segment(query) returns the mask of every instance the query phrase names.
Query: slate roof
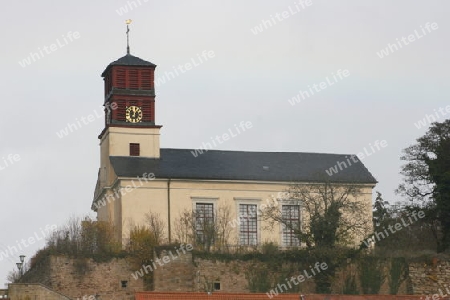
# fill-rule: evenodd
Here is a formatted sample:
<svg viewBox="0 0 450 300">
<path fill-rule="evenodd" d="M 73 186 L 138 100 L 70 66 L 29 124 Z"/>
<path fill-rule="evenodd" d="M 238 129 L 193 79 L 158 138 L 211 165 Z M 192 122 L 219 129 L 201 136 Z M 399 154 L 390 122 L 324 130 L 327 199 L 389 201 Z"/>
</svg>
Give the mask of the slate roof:
<svg viewBox="0 0 450 300">
<path fill-rule="evenodd" d="M 351 160 L 351 167 L 346 161 L 352 155 L 309 153 L 279 152 L 255 152 L 210 150 L 196 157 L 192 154 L 196 150 L 188 149 L 160 149 L 162 158 L 158 159 L 139 157 L 109 157 L 113 167 L 118 177 L 141 177 L 145 173 L 154 173 L 156 178 L 189 179 L 220 180 L 240 180 L 294 182 L 321 182 L 328 180 L 335 182 L 370 183 L 375 184 L 376 180 L 363 164 L 359 160 L 356 164 Z M 335 167 L 338 161 L 347 163 L 347 167 L 330 176 L 324 171 L 332 167 Z"/>
<path fill-rule="evenodd" d="M 147 66 L 156 67 L 156 65 L 148 61 L 146 61 L 138 57 L 129 54 L 126 55 L 113 62 L 109 64 L 101 76 L 104 77 L 106 73 L 106 72 L 110 67 L 115 65 L 132 66 Z"/>
</svg>

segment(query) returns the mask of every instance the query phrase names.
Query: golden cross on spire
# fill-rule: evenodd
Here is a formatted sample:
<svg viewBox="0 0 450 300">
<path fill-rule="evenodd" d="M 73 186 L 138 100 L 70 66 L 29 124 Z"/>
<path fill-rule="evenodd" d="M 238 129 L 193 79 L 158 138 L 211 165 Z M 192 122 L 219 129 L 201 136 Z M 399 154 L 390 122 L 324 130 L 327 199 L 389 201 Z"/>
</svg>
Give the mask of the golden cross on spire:
<svg viewBox="0 0 450 300">
<path fill-rule="evenodd" d="M 129 23 L 130 25 L 132 21 L 133 20 L 129 19 L 127 21 L 126 19 L 127 30 L 126 32 L 127 36 L 127 54 L 130 54 L 129 37 L 129 33 L 130 29 L 129 28 Z"/>
</svg>

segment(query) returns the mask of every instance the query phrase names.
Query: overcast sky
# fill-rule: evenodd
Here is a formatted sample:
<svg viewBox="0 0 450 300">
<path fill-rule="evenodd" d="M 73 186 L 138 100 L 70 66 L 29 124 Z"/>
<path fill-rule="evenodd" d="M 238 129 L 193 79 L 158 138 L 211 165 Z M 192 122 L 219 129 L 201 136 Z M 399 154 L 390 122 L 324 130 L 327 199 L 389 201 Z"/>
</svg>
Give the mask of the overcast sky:
<svg viewBox="0 0 450 300">
<path fill-rule="evenodd" d="M 56 134 L 69 124 L 100 111 L 103 100 L 103 82 L 100 75 L 107 65 L 126 53 L 125 19 L 133 19 L 130 35 L 132 54 L 157 64 L 156 77 L 194 60 L 197 66 L 158 86 L 156 93 L 156 122 L 162 125 L 161 146 L 165 148 L 197 148 L 213 136 L 221 135 L 241 121 L 252 121 L 252 128 L 220 145 L 217 149 L 230 150 L 307 152 L 353 154 L 367 150 L 371 155 L 362 161 L 379 182 L 376 187 L 390 203 L 401 199 L 393 193 L 400 181 L 401 151 L 426 132 L 428 124 L 419 129 L 414 125 L 428 114 L 438 115 L 441 121 L 449 116 L 437 110 L 450 105 L 448 83 L 450 22 L 448 18 L 450 2 L 443 0 L 414 1 L 408 0 L 348 0 L 336 1 L 312 0 L 303 4 L 289 0 L 222 0 L 171 0 L 167 1 L 125 0 L 75 1 L 9 1 L 0 14 L 1 52 L 1 105 L 3 113 L 0 119 L 0 194 L 1 200 L 0 251 L 16 245 L 16 241 L 37 235 L 41 237 L 46 225 L 61 225 L 71 216 L 94 215 L 90 210 L 99 164 L 98 136 L 103 127 L 103 119 L 98 118 L 61 138 Z M 6 276 L 22 253 L 29 257 L 45 244 L 41 240 L 10 258 L 0 260 L 0 283 Z M 289 100 L 312 88 L 315 94 L 291 105 Z M 376 151 L 369 149 L 377 141 L 385 140 L 388 146 Z M 200 64 L 197 56 L 205 51 L 215 54 Z M 339 70 L 347 70 L 347 76 L 336 77 Z"/>
</svg>

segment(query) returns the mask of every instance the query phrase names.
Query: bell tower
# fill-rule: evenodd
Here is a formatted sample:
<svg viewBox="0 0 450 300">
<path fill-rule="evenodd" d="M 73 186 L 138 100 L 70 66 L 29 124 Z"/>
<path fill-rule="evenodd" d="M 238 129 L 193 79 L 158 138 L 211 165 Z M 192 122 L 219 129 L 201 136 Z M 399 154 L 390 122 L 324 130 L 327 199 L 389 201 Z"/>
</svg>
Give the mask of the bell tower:
<svg viewBox="0 0 450 300">
<path fill-rule="evenodd" d="M 155 126 L 155 102 L 154 73 L 156 65 L 129 54 L 110 64 L 102 74 L 104 80 L 105 112 L 105 128 L 112 126 L 132 127 L 134 128 L 138 127 Z"/>
<path fill-rule="evenodd" d="M 99 137 L 101 140 L 105 134 L 113 128 L 131 129 L 126 132 L 133 132 L 141 134 L 146 131 L 141 129 L 158 128 L 162 127 L 155 124 L 155 99 L 154 76 L 156 65 L 132 55 L 128 54 L 123 57 L 109 64 L 102 75 L 104 82 L 105 127 Z M 145 153 L 149 152 L 143 149 Z M 152 155 L 143 155 L 146 156 L 154 156 Z"/>
<path fill-rule="evenodd" d="M 101 165 L 99 177 L 102 186 L 109 185 L 115 178 L 109 160 L 110 156 L 130 156 L 160 159 L 160 125 L 155 124 L 155 98 L 154 75 L 156 65 L 130 54 L 128 39 L 129 30 L 127 21 L 127 54 L 108 65 L 101 75 L 104 80 L 104 100 L 105 126 L 99 136 L 101 152 Z"/>
</svg>

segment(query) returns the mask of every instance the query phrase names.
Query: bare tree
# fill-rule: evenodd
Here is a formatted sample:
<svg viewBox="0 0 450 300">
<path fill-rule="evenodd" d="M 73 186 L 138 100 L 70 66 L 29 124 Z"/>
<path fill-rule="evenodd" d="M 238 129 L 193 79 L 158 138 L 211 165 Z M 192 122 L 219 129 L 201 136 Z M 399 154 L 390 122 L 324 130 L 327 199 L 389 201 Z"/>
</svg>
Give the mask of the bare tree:
<svg viewBox="0 0 450 300">
<path fill-rule="evenodd" d="M 19 281 L 19 280 L 21 276 L 20 277 L 20 272 L 17 270 L 11 270 L 13 271 L 9 271 L 7 276 L 6 278 L 9 282 L 14 283 L 20 282 Z"/>
<path fill-rule="evenodd" d="M 229 206 L 219 206 L 216 212 L 215 226 L 217 235 L 215 246 L 220 251 L 225 249 L 228 245 L 232 229 L 229 225 L 231 218 L 231 210 Z"/>
<path fill-rule="evenodd" d="M 156 245 L 160 245 L 164 242 L 165 236 L 165 232 L 166 224 L 162 219 L 158 213 L 150 212 L 145 215 L 146 220 L 146 224 L 154 236 L 155 241 Z"/>
<path fill-rule="evenodd" d="M 231 209 L 227 206 L 220 205 L 214 211 L 210 212 L 203 209 L 191 210 L 185 210 L 181 212 L 179 217 L 175 220 L 174 229 L 176 239 L 181 242 L 188 242 L 192 243 L 206 251 L 210 251 L 212 247 L 216 250 L 222 250 L 227 246 L 230 235 L 232 229 L 229 225 L 231 218 Z"/>
<path fill-rule="evenodd" d="M 111 254 L 120 252 L 121 248 L 120 241 L 116 240 L 114 236 L 114 228 L 110 223 L 106 222 L 95 221 L 88 217 L 80 218 L 72 217 L 68 222 L 50 235 L 47 239 L 46 247 L 43 249 L 58 254 L 65 254 L 77 257 L 83 256 L 88 257 L 101 254 Z"/>
<path fill-rule="evenodd" d="M 195 235 L 194 236 L 195 228 L 195 221 L 194 223 L 195 217 L 193 211 L 188 209 L 184 209 L 186 210 L 181 211 L 179 215 L 174 222 L 174 231 L 175 239 L 179 242 L 188 243 L 193 242 Z"/>
<path fill-rule="evenodd" d="M 9 282 L 13 283 L 17 283 L 20 282 L 21 274 L 21 272 L 17 269 L 15 269 L 9 272 L 6 278 Z M 22 266 L 22 275 L 26 274 L 30 269 L 30 263 L 28 262 L 24 262 Z"/>
<path fill-rule="evenodd" d="M 332 247 L 338 244 L 351 244 L 355 242 L 355 237 L 363 237 L 368 234 L 371 228 L 372 217 L 371 214 L 371 203 L 365 203 L 360 199 L 362 194 L 361 188 L 354 184 L 339 184 L 328 182 L 305 184 L 300 183 L 291 185 L 285 194 L 285 199 L 280 199 L 289 205 L 298 206 L 301 212 L 301 222 L 292 222 L 292 219 L 286 217 L 286 212 L 283 212 L 283 205 L 276 205 L 267 207 L 261 210 L 261 217 L 268 222 L 268 227 L 272 228 L 277 223 L 290 230 L 296 235 L 299 241 L 304 243 L 310 248 L 314 246 L 319 247 Z"/>
</svg>

